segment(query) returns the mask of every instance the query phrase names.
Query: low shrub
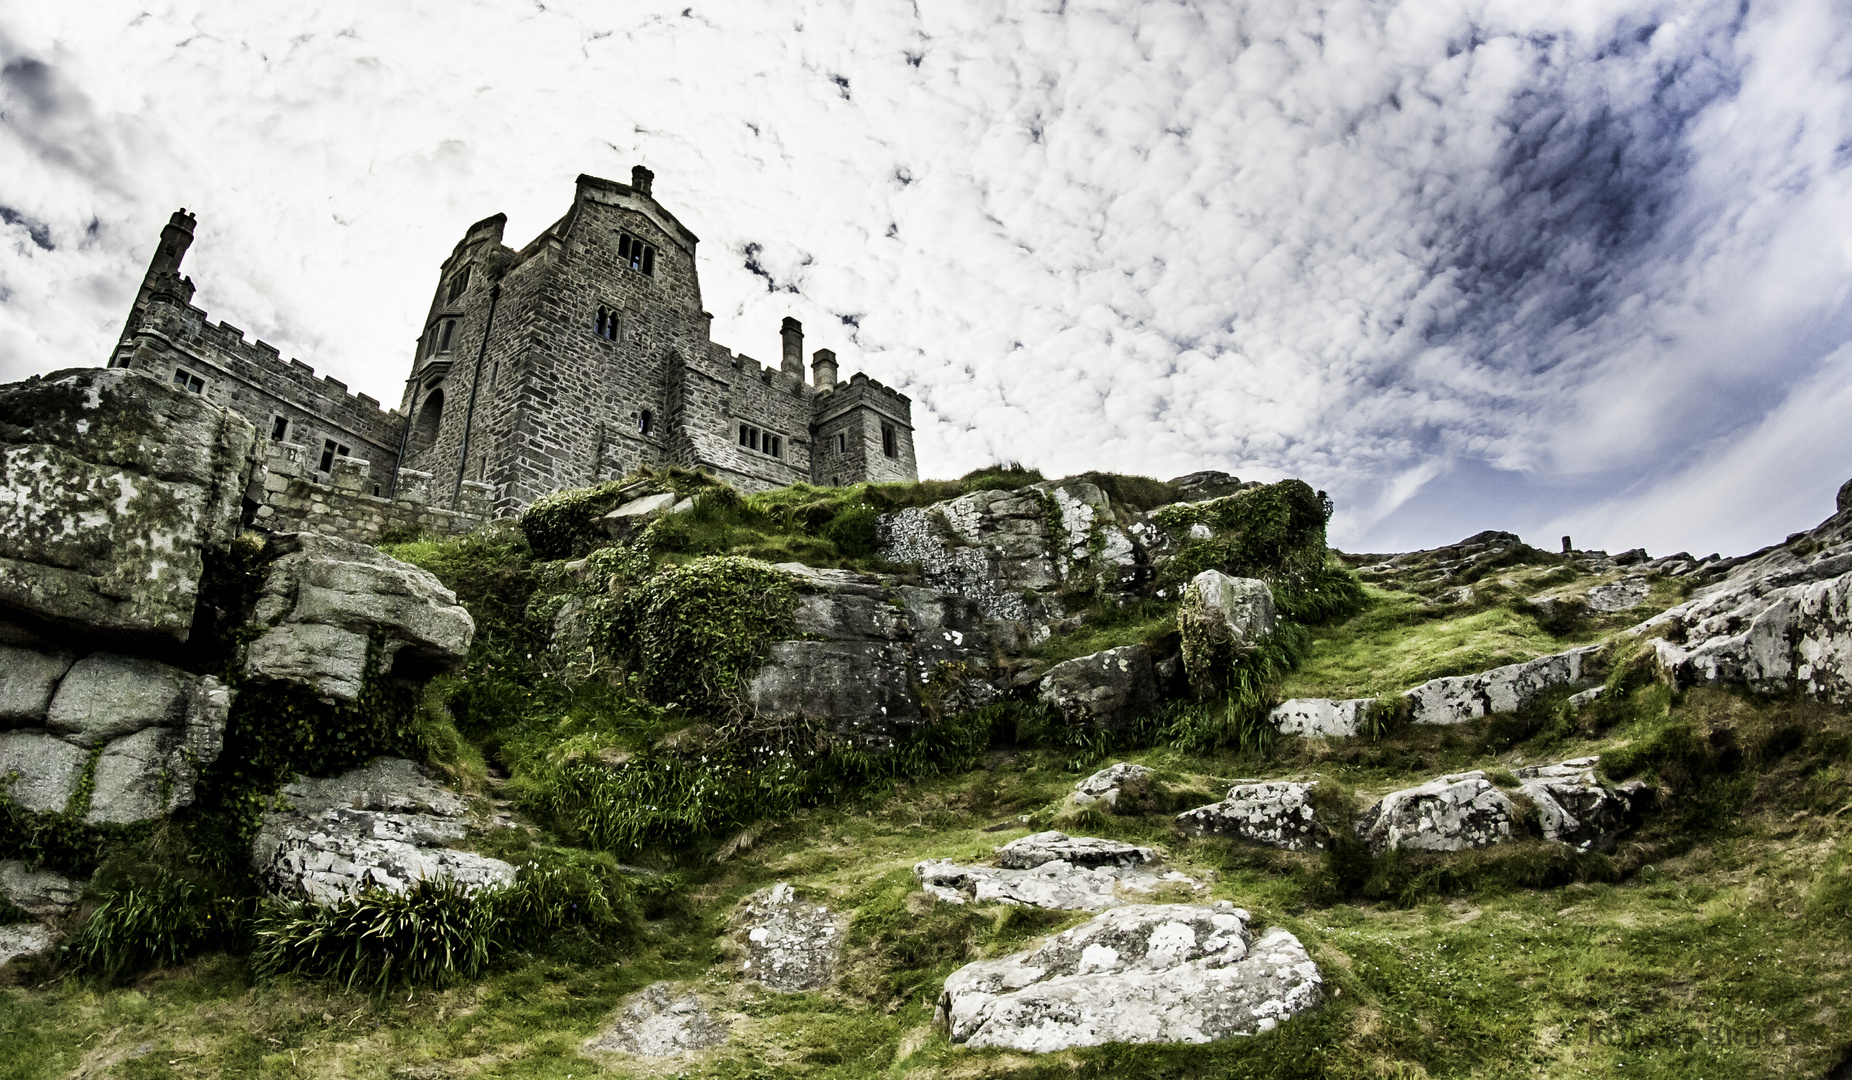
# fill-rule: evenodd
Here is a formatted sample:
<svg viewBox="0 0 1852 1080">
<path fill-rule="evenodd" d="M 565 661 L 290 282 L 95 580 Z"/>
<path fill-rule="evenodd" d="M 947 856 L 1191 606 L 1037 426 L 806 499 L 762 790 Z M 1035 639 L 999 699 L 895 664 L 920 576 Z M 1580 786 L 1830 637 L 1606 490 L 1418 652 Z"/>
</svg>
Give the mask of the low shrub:
<svg viewBox="0 0 1852 1080">
<path fill-rule="evenodd" d="M 249 930 L 250 902 L 220 893 L 163 868 L 144 881 L 130 883 L 105 891 L 99 904 L 78 929 L 69 946 L 69 958 L 79 970 L 111 982 L 156 967 L 171 966 L 206 950 L 241 947 Z"/>
</svg>

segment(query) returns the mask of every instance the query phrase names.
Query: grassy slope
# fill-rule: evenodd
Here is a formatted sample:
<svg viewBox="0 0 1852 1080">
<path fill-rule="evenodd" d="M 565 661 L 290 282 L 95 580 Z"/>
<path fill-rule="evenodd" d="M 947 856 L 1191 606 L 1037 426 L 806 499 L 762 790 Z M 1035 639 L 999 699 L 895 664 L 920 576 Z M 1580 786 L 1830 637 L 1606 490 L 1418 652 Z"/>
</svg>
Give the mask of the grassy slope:
<svg viewBox="0 0 1852 1080">
<path fill-rule="evenodd" d="M 1150 749 L 1126 756 L 1159 770 L 1173 804 L 1140 817 L 1105 818 L 1060 810 L 1062 796 L 1083 773 L 1066 752 L 998 746 L 977 767 L 748 831 L 731 860 L 682 863 L 683 889 L 653 911 L 646 932 L 622 949 L 565 934 L 543 951 L 510 956 L 485 980 L 444 990 L 397 991 L 385 1000 L 302 979 L 255 983 L 242 959 L 216 955 L 112 989 L 17 968 L 0 997 L 0 1080 L 78 1076 L 156 1077 L 1015 1076 L 1646 1077 L 1822 1075 L 1852 1042 L 1852 1017 L 1844 1014 L 1852 952 L 1852 715 L 1806 703 L 1654 690 L 1572 720 L 1551 711 L 1448 728 L 1395 731 L 1376 741 L 1283 740 L 1263 756 Z M 1301 936 L 1327 976 L 1328 1007 L 1266 1036 L 1202 1047 L 1111 1047 L 1039 1057 L 951 1047 L 931 1026 L 933 999 L 944 976 L 969 959 L 1016 950 L 1082 916 L 1007 908 L 934 905 L 912 887 L 911 865 L 931 856 L 971 859 L 1028 830 L 1050 826 L 1159 845 L 1175 867 L 1212 883 L 1201 895 L 1230 899 Z M 1535 842 L 1419 863 L 1381 862 L 1368 866 L 1177 837 L 1168 812 L 1213 800 L 1234 778 L 1316 776 L 1362 800 L 1444 771 L 1560 759 L 1590 752 L 1632 764 L 1669 793 L 1667 807 L 1611 856 L 1570 857 Z M 1508 602 L 1537 592 L 1520 569 L 1469 608 L 1434 609 L 1403 593 L 1373 590 L 1373 607 L 1321 636 L 1287 694 L 1368 695 L 1552 651 L 1613 629 L 1614 619 L 1553 637 Z M 738 979 L 724 920 L 739 898 L 781 880 L 854 916 L 841 980 L 829 992 L 780 996 Z M 627 993 L 665 977 L 701 987 L 736 1025 L 729 1047 L 659 1064 L 585 1058 L 578 1050 Z M 1043 648 L 1048 661 L 1162 633 L 1166 611 L 1135 609 Z"/>
</svg>

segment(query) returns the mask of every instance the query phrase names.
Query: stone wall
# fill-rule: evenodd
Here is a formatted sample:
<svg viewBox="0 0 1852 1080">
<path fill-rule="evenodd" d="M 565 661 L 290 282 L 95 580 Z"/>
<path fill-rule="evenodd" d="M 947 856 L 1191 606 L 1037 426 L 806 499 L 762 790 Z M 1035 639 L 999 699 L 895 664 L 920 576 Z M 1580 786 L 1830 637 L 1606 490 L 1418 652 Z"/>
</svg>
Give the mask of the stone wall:
<svg viewBox="0 0 1852 1080">
<path fill-rule="evenodd" d="M 443 535 L 465 533 L 486 523 L 493 510 L 493 488 L 488 484 L 470 481 L 463 484 L 460 512 L 431 505 L 432 477 L 427 473 L 401 469 L 394 494 L 387 498 L 385 484 L 372 478 L 370 462 L 348 457 L 336 458 L 329 483 L 319 483 L 316 473 L 304 467 L 308 449 L 296 444 L 271 444 L 261 487 L 254 484 L 249 496 L 257 505 L 250 519 L 252 525 L 270 532 L 318 532 L 374 545 L 391 536 L 422 532 Z"/>
<path fill-rule="evenodd" d="M 295 359 L 284 360 L 275 348 L 264 341 L 246 341 L 241 330 L 223 323 L 209 324 L 206 312 L 169 296 L 156 295 L 147 302 L 107 366 L 137 370 L 171 385 L 178 369 L 199 377 L 203 384 L 198 392 L 208 401 L 239 413 L 255 427 L 261 440 L 276 437 L 279 417 L 287 424 L 279 439 L 315 449 L 310 465 L 320 465 L 321 451 L 328 440 L 348 448 L 348 455 L 366 458 L 388 473 L 397 459 L 402 429 L 400 414 L 382 410 L 378 401 L 364 394 L 351 394 L 339 380 L 315 376 L 313 368 Z"/>
</svg>

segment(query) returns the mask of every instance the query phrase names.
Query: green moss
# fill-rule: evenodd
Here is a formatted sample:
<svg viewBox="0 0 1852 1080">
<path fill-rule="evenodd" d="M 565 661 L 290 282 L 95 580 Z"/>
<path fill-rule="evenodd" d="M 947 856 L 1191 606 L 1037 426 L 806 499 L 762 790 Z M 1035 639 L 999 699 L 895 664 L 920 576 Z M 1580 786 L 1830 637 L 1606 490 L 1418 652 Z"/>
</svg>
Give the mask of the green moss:
<svg viewBox="0 0 1852 1080">
<path fill-rule="evenodd" d="M 652 700 L 693 710 L 730 710 L 763 659 L 765 647 L 775 637 L 787 633 L 796 598 L 794 577 L 753 559 L 715 556 L 661 571 L 643 584 L 635 594 L 632 619 L 641 669 Z"/>
</svg>

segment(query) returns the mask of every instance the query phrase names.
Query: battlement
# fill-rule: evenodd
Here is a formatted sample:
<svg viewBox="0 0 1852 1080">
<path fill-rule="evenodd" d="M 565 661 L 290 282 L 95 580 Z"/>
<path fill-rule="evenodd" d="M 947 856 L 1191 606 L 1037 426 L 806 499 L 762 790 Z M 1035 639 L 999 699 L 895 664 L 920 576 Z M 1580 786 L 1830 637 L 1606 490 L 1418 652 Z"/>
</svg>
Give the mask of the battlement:
<svg viewBox="0 0 1852 1080">
<path fill-rule="evenodd" d="M 856 372 L 845 382 L 839 382 L 832 388 L 817 392 L 815 407 L 819 423 L 826 422 L 851 408 L 868 407 L 911 429 L 910 397 L 860 372 Z"/>
<path fill-rule="evenodd" d="M 351 393 L 345 383 L 326 374 L 317 379 L 314 368 L 295 358 L 283 359 L 275 346 L 261 340 L 247 340 L 243 330 L 224 321 L 212 323 L 203 309 L 157 297 L 150 302 L 133 336 L 157 335 L 180 352 L 173 362 L 197 361 L 217 370 L 197 373 L 208 378 L 229 376 L 312 413 L 349 432 L 379 444 L 395 448 L 403 424 L 398 412 L 383 409 L 380 403 L 370 395 Z M 174 373 L 138 363 L 124 366 L 150 367 L 150 374 L 169 379 Z M 118 355 L 134 356 L 136 351 L 131 340 Z"/>
</svg>

